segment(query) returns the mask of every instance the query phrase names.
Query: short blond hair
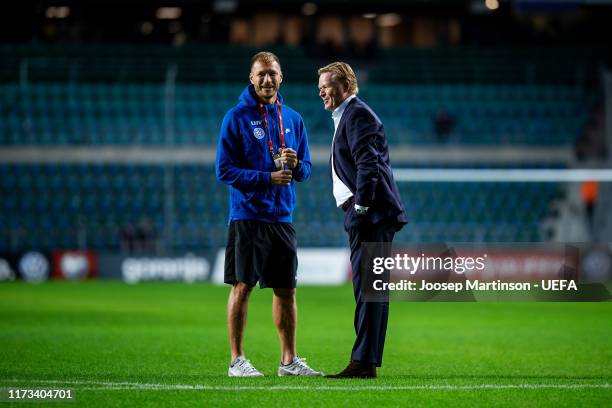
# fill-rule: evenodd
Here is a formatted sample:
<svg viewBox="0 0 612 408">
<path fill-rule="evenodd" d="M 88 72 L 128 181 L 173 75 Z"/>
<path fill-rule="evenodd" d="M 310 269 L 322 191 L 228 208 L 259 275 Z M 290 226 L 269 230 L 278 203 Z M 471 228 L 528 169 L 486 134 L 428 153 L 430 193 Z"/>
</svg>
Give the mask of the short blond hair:
<svg viewBox="0 0 612 408">
<path fill-rule="evenodd" d="M 279 67 L 281 66 L 279 58 L 273 53 L 271 52 L 266 51 L 262 51 L 254 55 L 251 59 L 250 66 L 251 71 L 252 69 L 254 64 L 258 61 L 260 61 L 265 64 L 270 65 L 274 62 L 278 63 Z"/>
<path fill-rule="evenodd" d="M 359 89 L 356 75 L 350 65 L 344 62 L 337 61 L 327 65 L 328 66 L 323 67 L 318 70 L 318 75 L 325 73 L 331 73 L 334 80 L 339 81 L 345 85 L 351 94 L 358 94 Z"/>
</svg>

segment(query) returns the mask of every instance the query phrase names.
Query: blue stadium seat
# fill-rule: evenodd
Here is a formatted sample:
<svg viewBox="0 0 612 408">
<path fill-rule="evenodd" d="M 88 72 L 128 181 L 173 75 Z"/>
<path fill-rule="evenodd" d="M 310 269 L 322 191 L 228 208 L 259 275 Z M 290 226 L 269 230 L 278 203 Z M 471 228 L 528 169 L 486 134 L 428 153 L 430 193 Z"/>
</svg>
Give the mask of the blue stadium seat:
<svg viewBox="0 0 612 408">
<path fill-rule="evenodd" d="M 166 125 L 165 93 L 163 84 L 120 83 L 116 84 L 59 82 L 55 83 L 32 83 L 20 88 L 12 84 L 0 84 L 0 94 L 4 94 L 10 108 L 0 111 L 0 142 L 5 145 L 26 144 L 61 145 L 83 144 L 88 145 L 214 145 L 224 113 L 235 104 L 244 84 L 178 84 L 175 93 L 174 120 L 170 126 Z M 434 136 L 434 118 L 438 111 L 445 110 L 455 118 L 457 142 L 467 144 L 571 145 L 580 137 L 593 104 L 592 97 L 574 86 L 552 86 L 526 85 L 520 86 L 449 84 L 407 85 L 364 84 L 361 93 L 379 114 L 389 132 L 390 143 L 434 144 L 439 143 Z M 314 85 L 288 84 L 281 89 L 287 103 L 303 114 L 312 144 L 329 144 L 333 126 L 329 113 L 323 110 Z"/>
</svg>

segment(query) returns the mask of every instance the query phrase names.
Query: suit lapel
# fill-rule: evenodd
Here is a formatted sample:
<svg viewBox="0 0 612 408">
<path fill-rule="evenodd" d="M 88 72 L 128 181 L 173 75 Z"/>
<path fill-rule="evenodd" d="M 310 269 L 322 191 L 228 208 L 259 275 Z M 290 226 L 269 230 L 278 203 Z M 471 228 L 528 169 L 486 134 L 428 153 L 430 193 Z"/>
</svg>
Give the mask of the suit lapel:
<svg viewBox="0 0 612 408">
<path fill-rule="evenodd" d="M 356 97 L 349 101 L 343 113 L 334 136 L 333 147 L 332 145 L 334 159 L 332 163 L 332 157 L 330 156 L 329 163 L 330 175 L 331 177 L 332 165 L 334 166 L 334 171 L 338 174 L 336 170 L 337 166 L 337 158 L 338 156 L 336 147 L 340 137 L 344 137 L 341 142 L 342 143 L 348 144 L 347 135 L 341 136 L 343 135 L 342 129 L 347 121 L 348 113 L 358 98 Z"/>
<path fill-rule="evenodd" d="M 348 113 L 354 104 L 358 97 L 355 97 L 348 103 L 343 113 L 337 128 L 336 135 L 337 136 L 346 122 L 347 121 Z"/>
</svg>

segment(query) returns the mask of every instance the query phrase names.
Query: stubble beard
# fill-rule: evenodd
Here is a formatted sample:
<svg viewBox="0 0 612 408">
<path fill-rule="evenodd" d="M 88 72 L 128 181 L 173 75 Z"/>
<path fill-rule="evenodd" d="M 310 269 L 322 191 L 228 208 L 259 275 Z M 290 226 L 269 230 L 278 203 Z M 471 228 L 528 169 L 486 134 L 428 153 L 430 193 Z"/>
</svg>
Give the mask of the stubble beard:
<svg viewBox="0 0 612 408">
<path fill-rule="evenodd" d="M 263 87 L 260 87 L 260 93 L 258 93 L 259 98 L 264 102 L 267 103 L 271 103 L 275 101 L 277 97 L 277 89 L 272 89 L 272 94 L 267 94 L 268 90 Z"/>
</svg>

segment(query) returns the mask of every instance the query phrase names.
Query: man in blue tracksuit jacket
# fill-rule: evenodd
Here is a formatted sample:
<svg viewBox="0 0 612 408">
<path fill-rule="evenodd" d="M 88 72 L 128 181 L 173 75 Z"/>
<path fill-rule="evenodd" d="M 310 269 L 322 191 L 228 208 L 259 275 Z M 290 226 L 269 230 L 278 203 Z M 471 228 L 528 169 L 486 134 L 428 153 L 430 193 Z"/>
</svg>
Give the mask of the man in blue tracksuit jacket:
<svg viewBox="0 0 612 408">
<path fill-rule="evenodd" d="M 243 90 L 237 105 L 227 112 L 222 123 L 217 152 L 216 173 L 218 180 L 229 185 L 230 203 L 228 238 L 225 257 L 225 283 L 232 285 L 228 302 L 228 327 L 230 342 L 231 361 L 228 376 L 251 377 L 263 375 L 245 358 L 242 344 L 250 293 L 258 281 L 262 288 L 269 287 L 273 289 L 273 318 L 278 331 L 281 345 L 281 359 L 277 375 L 319 376 L 322 374 L 310 368 L 303 359 L 297 356 L 295 335 L 297 315 L 295 297 L 297 263 L 295 230 L 292 225 L 292 213 L 295 206 L 295 181 L 304 181 L 310 176 L 311 165 L 306 131 L 301 115 L 284 104 L 278 90 L 282 81 L 282 73 L 278 57 L 268 52 L 260 52 L 251 59 L 250 85 Z"/>
</svg>

